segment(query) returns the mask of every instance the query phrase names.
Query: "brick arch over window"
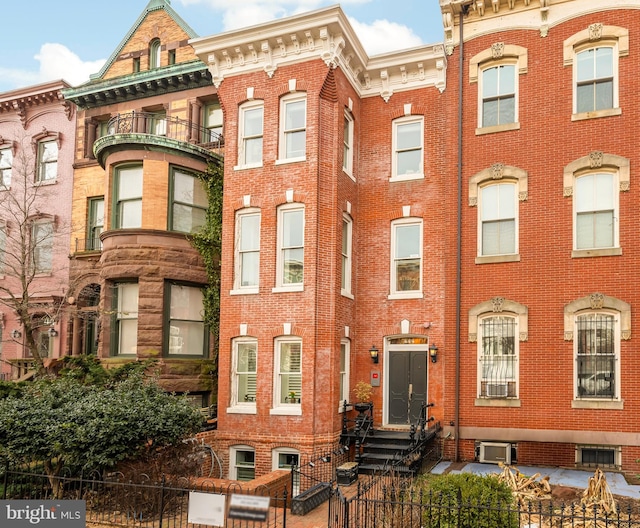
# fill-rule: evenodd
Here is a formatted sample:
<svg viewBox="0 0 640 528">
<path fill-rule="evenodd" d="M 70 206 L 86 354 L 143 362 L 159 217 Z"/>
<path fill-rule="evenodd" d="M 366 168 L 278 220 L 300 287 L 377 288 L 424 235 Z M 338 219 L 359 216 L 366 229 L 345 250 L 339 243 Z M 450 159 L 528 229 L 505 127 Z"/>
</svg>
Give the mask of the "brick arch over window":
<svg viewBox="0 0 640 528">
<path fill-rule="evenodd" d="M 630 162 L 628 158 L 612 154 L 608 154 L 601 151 L 593 151 L 589 155 L 581 157 L 565 166 L 563 177 L 563 195 L 566 197 L 572 196 L 575 178 L 580 172 L 593 171 L 597 171 L 601 169 L 613 169 L 618 173 L 619 187 L 619 191 L 629 191 L 630 187 Z"/>
<path fill-rule="evenodd" d="M 474 56 L 470 59 L 469 70 L 469 83 L 476 83 L 478 80 L 479 65 L 490 62 L 494 62 L 498 63 L 505 60 L 514 59 L 517 61 L 518 74 L 523 74 L 528 72 L 528 53 L 526 48 L 516 45 L 499 42 L 494 44 L 489 48 L 485 49 Z"/>
<path fill-rule="evenodd" d="M 31 143 L 33 149 L 34 155 L 37 155 L 38 149 L 38 142 L 45 140 L 55 140 L 59 150 L 61 147 L 62 134 L 60 132 L 50 131 L 43 127 L 43 131 L 39 133 L 32 136 Z"/>
<path fill-rule="evenodd" d="M 589 295 L 573 301 L 564 306 L 564 341 L 573 341 L 573 325 L 576 314 L 585 310 L 611 310 L 620 313 L 620 339 L 627 340 L 631 339 L 631 308 L 630 304 L 616 298 L 605 295 L 601 293 L 593 293 Z"/>
<path fill-rule="evenodd" d="M 507 179 L 516 180 L 518 183 L 518 197 L 519 201 L 526 201 L 528 197 L 528 175 L 527 171 L 516 167 L 505 165 L 501 163 L 496 163 L 490 167 L 486 168 L 472 176 L 469 181 L 469 207 L 477 206 L 478 202 L 478 190 L 481 184 L 491 181 L 496 182 Z"/>
<path fill-rule="evenodd" d="M 519 341 L 528 341 L 528 308 L 518 302 L 506 299 L 502 297 L 497 296 L 476 305 L 469 310 L 469 331 L 468 338 L 469 342 L 477 342 L 478 318 L 484 315 L 491 314 L 498 314 L 513 315 L 518 317 Z"/>
</svg>

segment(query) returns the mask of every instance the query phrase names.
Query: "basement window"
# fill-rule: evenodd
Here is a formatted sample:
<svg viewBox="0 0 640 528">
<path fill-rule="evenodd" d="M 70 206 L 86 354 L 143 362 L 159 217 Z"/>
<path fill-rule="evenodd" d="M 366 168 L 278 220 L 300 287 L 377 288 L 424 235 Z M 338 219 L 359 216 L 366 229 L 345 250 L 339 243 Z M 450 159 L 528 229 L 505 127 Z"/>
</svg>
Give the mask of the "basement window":
<svg viewBox="0 0 640 528">
<path fill-rule="evenodd" d="M 601 468 L 618 469 L 620 466 L 620 457 L 621 453 L 619 447 L 609 446 L 585 445 L 578 445 L 576 448 L 576 465 L 589 468 Z"/>
</svg>

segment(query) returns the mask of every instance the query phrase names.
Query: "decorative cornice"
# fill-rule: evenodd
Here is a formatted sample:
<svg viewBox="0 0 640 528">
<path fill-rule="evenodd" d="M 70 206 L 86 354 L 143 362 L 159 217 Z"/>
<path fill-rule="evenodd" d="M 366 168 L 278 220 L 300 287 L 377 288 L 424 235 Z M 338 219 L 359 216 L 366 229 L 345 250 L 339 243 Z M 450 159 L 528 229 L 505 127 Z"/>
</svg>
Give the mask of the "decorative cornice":
<svg viewBox="0 0 640 528">
<path fill-rule="evenodd" d="M 69 120 L 73 117 L 73 109 L 68 108 L 69 104 L 64 101 L 63 90 L 71 86 L 64 81 L 56 81 L 5 92 L 0 94 L 0 114 L 14 114 L 18 116 L 23 127 L 27 127 L 27 111 L 33 108 L 55 104 L 59 104 L 64 110 Z"/>
<path fill-rule="evenodd" d="M 214 84 L 217 88 L 227 77 L 262 71 L 269 77 L 281 66 L 322 59 L 329 68 L 341 68 L 361 97 L 380 95 L 387 101 L 396 92 L 428 86 L 433 86 L 443 91 L 446 85 L 446 58 L 442 44 L 427 46 L 369 57 L 341 8 L 335 6 L 239 30 L 191 40 L 191 44 L 199 58 L 208 66 Z"/>
</svg>

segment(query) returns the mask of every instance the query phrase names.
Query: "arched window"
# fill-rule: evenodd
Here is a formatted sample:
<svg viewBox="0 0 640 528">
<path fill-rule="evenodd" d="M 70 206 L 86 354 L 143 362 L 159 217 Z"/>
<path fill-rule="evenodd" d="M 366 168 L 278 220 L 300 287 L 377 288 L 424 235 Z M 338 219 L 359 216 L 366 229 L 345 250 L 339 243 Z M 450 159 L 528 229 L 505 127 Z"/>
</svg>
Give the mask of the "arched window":
<svg viewBox="0 0 640 528">
<path fill-rule="evenodd" d="M 150 69 L 155 69 L 160 67 L 161 63 L 161 44 L 159 39 L 155 39 L 151 41 L 149 49 L 149 61 Z"/>
</svg>

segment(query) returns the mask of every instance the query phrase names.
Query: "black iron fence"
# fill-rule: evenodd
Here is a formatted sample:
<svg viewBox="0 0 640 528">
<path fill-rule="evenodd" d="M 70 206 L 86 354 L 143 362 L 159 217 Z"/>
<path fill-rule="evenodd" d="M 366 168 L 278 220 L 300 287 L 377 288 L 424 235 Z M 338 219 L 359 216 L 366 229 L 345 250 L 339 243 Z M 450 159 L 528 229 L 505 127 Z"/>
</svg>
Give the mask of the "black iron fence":
<svg viewBox="0 0 640 528">
<path fill-rule="evenodd" d="M 160 482 L 153 482 L 143 474 L 137 482 L 123 480 L 122 475 L 117 473 L 106 476 L 96 474 L 82 477 L 50 477 L 44 474 L 37 474 L 0 468 L 0 500 L 86 500 L 86 522 L 123 527 L 172 528 L 201 527 L 206 525 L 188 523 L 189 515 L 189 500 L 191 491 L 226 496 L 228 504 L 231 495 L 270 496 L 270 503 L 266 520 L 259 526 L 286 528 L 287 510 L 289 503 L 289 493 L 286 488 L 280 492 L 271 491 L 265 487 L 246 489 L 238 483 L 222 486 L 216 485 L 214 480 L 198 480 L 197 484 L 187 479 L 179 478 L 169 480 L 165 478 Z M 256 526 L 256 521 L 227 517 L 224 526 L 235 528 Z"/>
</svg>

